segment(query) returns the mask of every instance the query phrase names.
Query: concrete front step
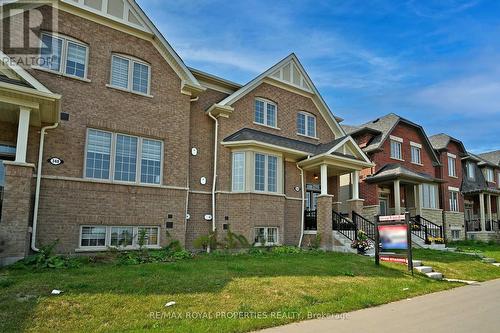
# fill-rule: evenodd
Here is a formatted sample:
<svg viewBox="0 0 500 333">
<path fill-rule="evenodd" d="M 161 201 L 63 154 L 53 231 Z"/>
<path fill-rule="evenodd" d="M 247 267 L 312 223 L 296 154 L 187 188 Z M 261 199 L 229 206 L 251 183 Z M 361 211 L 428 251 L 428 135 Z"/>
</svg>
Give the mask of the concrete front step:
<svg viewBox="0 0 500 333">
<path fill-rule="evenodd" d="M 497 261 L 493 258 L 483 258 L 482 261 L 486 263 L 494 263 Z"/>
<path fill-rule="evenodd" d="M 442 273 L 438 272 L 428 272 L 424 274 L 426 275 L 426 276 L 432 279 L 434 279 L 441 280 L 443 277 Z"/>
<path fill-rule="evenodd" d="M 495 263 L 497 262 L 491 264 L 495 265 L 493 266 L 500 267 L 500 263 Z"/>
<path fill-rule="evenodd" d="M 414 267 L 414 269 L 421 273 L 429 273 L 433 272 L 433 271 L 432 267 L 428 266 L 417 266 L 419 267 Z"/>
<path fill-rule="evenodd" d="M 411 261 L 413 262 L 413 267 L 415 268 L 421 266 L 422 266 L 422 261 L 420 260 L 415 260 Z"/>
</svg>

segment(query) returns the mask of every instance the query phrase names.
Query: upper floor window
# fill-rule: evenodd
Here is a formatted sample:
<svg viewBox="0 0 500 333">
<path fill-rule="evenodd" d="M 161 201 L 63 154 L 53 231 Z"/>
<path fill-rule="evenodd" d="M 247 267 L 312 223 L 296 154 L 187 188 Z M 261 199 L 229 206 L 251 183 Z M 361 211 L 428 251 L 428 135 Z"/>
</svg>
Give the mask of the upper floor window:
<svg viewBox="0 0 500 333">
<path fill-rule="evenodd" d="M 311 114 L 304 112 L 299 112 L 297 115 L 297 130 L 298 134 L 299 134 L 315 138 L 316 136 L 316 117 Z"/>
<path fill-rule="evenodd" d="M 68 37 L 46 33 L 42 33 L 41 38 L 40 59 L 39 63 L 41 67 L 61 74 L 81 78 L 86 78 L 87 74 L 88 60 L 88 47 L 84 44 Z"/>
<path fill-rule="evenodd" d="M 390 139 L 390 154 L 391 158 L 401 160 L 403 160 L 402 153 L 402 144 L 403 140 L 400 138 L 391 136 Z"/>
<path fill-rule="evenodd" d="M 459 210 L 458 195 L 460 194 L 456 191 L 449 191 L 449 199 L 450 211 L 453 211 L 458 212 Z"/>
<path fill-rule="evenodd" d="M 453 177 L 457 177 L 456 168 L 456 156 L 451 154 L 448 154 L 448 176 Z"/>
<path fill-rule="evenodd" d="M 485 170 L 485 177 L 486 181 L 490 182 L 494 182 L 494 174 L 493 169 L 487 168 Z"/>
<path fill-rule="evenodd" d="M 277 127 L 277 108 L 276 104 L 265 99 L 257 98 L 255 101 L 255 108 L 254 119 L 255 123 L 272 127 Z"/>
<path fill-rule="evenodd" d="M 415 164 L 422 164 L 421 157 L 421 146 L 420 144 L 411 142 L 410 144 L 411 148 L 411 162 Z"/>
<path fill-rule="evenodd" d="M 470 162 L 467 162 L 466 168 L 467 170 L 467 177 L 472 180 L 476 179 L 475 178 L 475 176 L 474 163 Z"/>
<path fill-rule="evenodd" d="M 113 179 L 117 181 L 151 184 L 161 184 L 163 142 L 160 141 L 92 129 L 88 129 L 88 134 L 86 150 L 86 156 L 85 177 L 89 178 L 109 180 Z"/>
<path fill-rule="evenodd" d="M 112 58 L 110 86 L 138 93 L 149 95 L 150 93 L 150 81 L 151 71 L 149 65 L 137 59 L 121 55 L 113 55 Z"/>
</svg>

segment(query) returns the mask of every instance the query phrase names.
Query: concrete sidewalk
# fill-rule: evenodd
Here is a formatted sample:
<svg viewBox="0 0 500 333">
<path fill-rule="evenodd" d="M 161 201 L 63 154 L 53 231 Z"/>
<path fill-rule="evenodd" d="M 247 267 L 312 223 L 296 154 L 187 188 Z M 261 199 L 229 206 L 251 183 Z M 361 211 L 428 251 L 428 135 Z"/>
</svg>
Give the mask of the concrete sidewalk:
<svg viewBox="0 0 500 333">
<path fill-rule="evenodd" d="M 412 299 L 400 301 L 372 308 L 355 311 L 345 314 L 342 319 L 328 318 L 312 320 L 259 331 L 259 333 L 285 333 L 308 332 L 320 333 L 365 332 L 403 332 L 407 333 L 416 332 L 451 332 L 455 333 L 464 332 L 470 333 L 489 332 L 500 332 L 500 279 L 496 280 L 417 297 Z"/>
</svg>

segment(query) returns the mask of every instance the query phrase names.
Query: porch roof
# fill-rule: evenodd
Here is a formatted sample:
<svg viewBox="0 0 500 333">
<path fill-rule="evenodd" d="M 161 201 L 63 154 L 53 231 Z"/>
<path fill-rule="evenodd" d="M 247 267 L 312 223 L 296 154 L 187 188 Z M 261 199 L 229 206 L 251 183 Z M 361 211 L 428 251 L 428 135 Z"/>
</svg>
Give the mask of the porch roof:
<svg viewBox="0 0 500 333">
<path fill-rule="evenodd" d="M 380 183 L 382 182 L 396 180 L 396 179 L 405 180 L 415 183 L 438 182 L 444 182 L 442 179 L 436 178 L 430 175 L 423 173 L 413 171 L 398 163 L 392 164 L 387 164 L 376 173 L 373 175 L 366 178 L 366 182 L 376 183 Z"/>
</svg>

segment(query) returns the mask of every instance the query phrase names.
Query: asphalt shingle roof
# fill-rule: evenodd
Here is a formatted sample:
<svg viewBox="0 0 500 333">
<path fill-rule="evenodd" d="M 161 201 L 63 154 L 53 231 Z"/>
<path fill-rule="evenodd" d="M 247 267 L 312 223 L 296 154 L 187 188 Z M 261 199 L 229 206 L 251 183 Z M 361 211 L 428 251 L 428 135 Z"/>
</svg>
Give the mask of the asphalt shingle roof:
<svg viewBox="0 0 500 333">
<path fill-rule="evenodd" d="M 383 167 L 376 173 L 372 176 L 368 177 L 367 180 L 370 181 L 386 180 L 398 178 L 407 178 L 421 181 L 426 182 L 430 182 L 438 180 L 432 176 L 425 173 L 416 172 L 409 169 L 398 163 L 391 163 L 393 164 L 388 164 Z"/>
<path fill-rule="evenodd" d="M 21 80 L 13 79 L 10 78 L 4 75 L 0 74 L 0 81 L 3 82 L 20 86 L 31 88 L 34 88 L 31 85 Z"/>
<path fill-rule="evenodd" d="M 484 160 L 488 161 L 493 164 L 498 165 L 500 166 L 500 150 L 495 150 L 497 151 L 494 151 L 483 153 L 476 155 L 478 156 Z"/>
<path fill-rule="evenodd" d="M 346 138 L 346 136 L 336 139 L 328 143 L 320 144 L 314 144 L 303 141 L 288 138 L 248 128 L 244 128 L 230 135 L 223 140 L 225 142 L 244 141 L 248 141 L 252 140 L 265 143 L 309 153 L 312 155 L 317 155 L 326 152 Z"/>
</svg>

